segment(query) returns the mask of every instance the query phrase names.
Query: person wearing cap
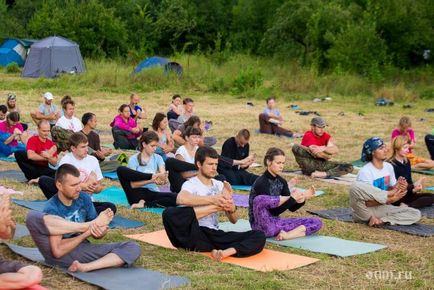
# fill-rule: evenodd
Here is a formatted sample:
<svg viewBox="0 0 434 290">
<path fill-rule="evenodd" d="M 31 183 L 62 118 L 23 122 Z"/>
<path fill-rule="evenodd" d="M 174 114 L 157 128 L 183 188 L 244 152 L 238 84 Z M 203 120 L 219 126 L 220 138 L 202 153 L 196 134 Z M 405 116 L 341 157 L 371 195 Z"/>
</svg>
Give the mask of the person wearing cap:
<svg viewBox="0 0 434 290">
<path fill-rule="evenodd" d="M 331 135 L 325 131 L 326 123 L 324 119 L 320 117 L 314 117 L 311 121 L 311 130 L 305 132 L 300 145 L 295 144 L 292 148 L 292 151 L 298 164 L 305 175 L 310 175 L 311 177 L 320 178 L 335 177 L 344 175 L 353 171 L 353 166 L 350 164 L 330 161 L 331 158 L 338 153 L 338 149 Z"/>
<path fill-rule="evenodd" d="M 53 102 L 54 97 L 52 93 L 48 92 L 47 92 L 43 94 L 44 99 L 44 103 L 39 106 L 37 110 L 30 113 L 31 116 L 34 122 L 37 124 L 42 120 L 47 120 L 49 123 L 51 128 L 55 125 L 57 120 L 59 119 L 60 115 L 57 109 L 57 107 Z"/>
<path fill-rule="evenodd" d="M 266 102 L 267 106 L 259 116 L 260 133 L 278 135 L 278 136 L 295 137 L 293 131 L 280 127 L 284 120 L 280 112 L 276 107 L 276 102 L 274 97 L 267 97 Z"/>
<path fill-rule="evenodd" d="M 393 167 L 390 163 L 384 161 L 388 158 L 388 148 L 382 139 L 378 137 L 372 137 L 364 142 L 361 156 L 361 160 L 367 163 L 362 167 L 357 176 L 356 180 L 351 186 L 349 199 L 353 220 L 357 222 L 368 222 L 368 226 L 380 226 L 385 223 L 389 223 L 393 225 L 410 225 L 419 221 L 421 217 L 420 211 L 414 208 L 397 206 L 391 205 L 406 195 L 408 184 L 404 176 L 396 179 Z"/>
</svg>

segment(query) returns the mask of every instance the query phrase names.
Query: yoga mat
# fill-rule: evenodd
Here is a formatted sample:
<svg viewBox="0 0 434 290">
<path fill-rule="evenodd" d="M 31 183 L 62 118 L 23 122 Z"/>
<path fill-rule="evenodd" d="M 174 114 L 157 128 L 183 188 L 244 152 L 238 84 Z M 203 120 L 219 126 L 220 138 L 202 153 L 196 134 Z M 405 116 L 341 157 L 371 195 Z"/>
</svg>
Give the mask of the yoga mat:
<svg viewBox="0 0 434 290">
<path fill-rule="evenodd" d="M 13 157 L 0 157 L 0 161 L 11 162 L 16 162 L 16 159 Z"/>
<path fill-rule="evenodd" d="M 112 144 L 105 143 L 100 145 L 103 147 L 108 148 L 115 149 L 113 144 Z"/>
<path fill-rule="evenodd" d="M 15 234 L 14 235 L 13 239 L 19 239 L 25 236 L 31 235 L 30 234 L 26 226 L 22 224 L 16 224 Z"/>
<path fill-rule="evenodd" d="M 222 262 L 236 265 L 258 271 L 264 272 L 268 272 L 277 270 L 282 271 L 289 270 L 308 265 L 320 261 L 317 259 L 297 255 L 279 252 L 271 250 L 263 249 L 261 253 L 253 256 L 240 258 L 230 257 L 223 259 Z M 154 232 L 134 235 L 126 235 L 126 237 L 169 249 L 175 249 L 168 238 L 165 230 L 162 230 Z M 210 258 L 212 256 L 208 251 L 207 253 L 199 253 Z"/>
<path fill-rule="evenodd" d="M 382 228 L 397 231 L 409 234 L 414 235 L 425 237 L 429 237 L 434 236 L 434 226 L 430 225 L 416 223 L 412 225 L 391 225 L 387 224 L 380 227 Z M 353 222 L 351 214 L 351 209 L 347 208 L 338 208 L 336 209 L 320 211 L 307 211 L 311 213 L 327 219 L 332 219 L 347 222 Z"/>
<path fill-rule="evenodd" d="M 27 182 L 27 180 L 22 171 L 14 170 L 8 170 L 4 171 L 0 171 L 0 179 L 9 179 L 14 180 L 20 182 Z"/>
<path fill-rule="evenodd" d="M 57 268 L 65 273 L 80 280 L 100 287 L 104 289 L 111 290 L 127 289 L 130 290 L 147 290 L 170 289 L 189 285 L 190 281 L 186 278 L 178 276 L 171 276 L 166 274 L 137 267 L 125 268 L 108 268 L 85 273 L 71 272 L 64 268 Z M 23 247 L 11 244 L 6 244 L 13 252 L 30 260 L 51 267 L 51 266 L 46 263 L 43 257 L 37 248 L 31 248 Z"/>
<path fill-rule="evenodd" d="M 133 220 L 117 215 L 116 214 L 112 221 L 109 225 L 110 228 L 135 228 L 143 226 L 145 224 L 139 221 Z M 36 201 L 21 200 L 13 199 L 13 202 L 20 206 L 30 209 L 42 212 L 44 208 L 47 201 L 45 200 L 34 200 Z"/>
<path fill-rule="evenodd" d="M 356 160 L 352 162 L 352 165 L 357 168 L 362 168 L 365 164 L 365 162 L 364 162 L 359 159 L 360 160 Z"/>
<path fill-rule="evenodd" d="M 425 189 L 430 191 L 434 191 L 434 186 L 430 186 L 432 187 L 426 187 Z"/>
<path fill-rule="evenodd" d="M 430 218 L 434 218 L 434 205 L 431 205 L 431 206 L 420 208 L 419 209 L 421 212 L 422 216 L 424 216 Z"/>
<path fill-rule="evenodd" d="M 423 174 L 428 175 L 434 175 L 434 171 L 433 169 L 427 170 L 415 169 L 410 170 L 415 173 Z"/>
<path fill-rule="evenodd" d="M 231 185 L 232 189 L 235 190 L 245 191 L 249 191 L 251 190 L 251 186 L 245 185 Z"/>
<path fill-rule="evenodd" d="M 113 180 L 118 180 L 117 172 L 115 171 L 111 172 L 104 172 L 102 173 L 103 177 Z"/>
<path fill-rule="evenodd" d="M 386 248 L 385 245 L 361 242 L 346 240 L 334 237 L 315 235 L 303 237 L 291 240 L 278 241 L 273 238 L 268 238 L 267 242 L 283 246 L 301 249 L 308 251 L 328 254 L 341 257 L 345 257 L 363 254 L 380 250 Z M 226 231 L 232 231 L 241 232 L 251 230 L 249 221 L 241 219 L 235 224 L 229 222 L 219 223 L 219 229 Z"/>
</svg>

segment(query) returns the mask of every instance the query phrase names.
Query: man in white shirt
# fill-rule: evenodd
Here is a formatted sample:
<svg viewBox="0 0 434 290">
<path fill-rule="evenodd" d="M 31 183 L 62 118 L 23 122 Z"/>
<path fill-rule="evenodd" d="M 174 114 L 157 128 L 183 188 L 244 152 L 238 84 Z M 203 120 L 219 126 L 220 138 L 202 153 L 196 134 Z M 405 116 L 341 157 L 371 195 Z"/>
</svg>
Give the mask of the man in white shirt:
<svg viewBox="0 0 434 290">
<path fill-rule="evenodd" d="M 80 120 L 74 116 L 75 106 L 75 102 L 70 99 L 63 102 L 62 107 L 64 111 L 64 115 L 58 119 L 55 125 L 60 127 L 66 130 L 70 130 L 74 132 L 78 132 L 82 130 L 83 126 Z"/>
<path fill-rule="evenodd" d="M 229 256 L 244 257 L 254 255 L 262 251 L 265 244 L 265 236 L 263 232 L 253 230 L 245 232 L 225 232 L 218 229 L 218 212 L 224 212 L 228 218 L 232 223 L 236 223 L 238 219 L 235 206 L 232 197 L 232 190 L 229 183 L 216 180 L 213 177 L 217 175 L 218 154 L 213 148 L 204 146 L 198 149 L 195 156 L 195 162 L 198 169 L 198 175 L 192 178 L 184 183 L 180 192 L 177 197 L 177 204 L 185 207 L 168 207 L 163 213 L 163 223 L 167 234 L 172 244 L 176 247 L 187 249 L 193 251 L 208 252 L 212 252 L 212 256 L 215 260 L 220 261 Z"/>
<path fill-rule="evenodd" d="M 101 192 L 103 188 L 101 183 L 103 176 L 98 161 L 94 156 L 88 155 L 88 142 L 86 136 L 81 133 L 73 133 L 69 139 L 70 147 L 70 152 L 65 155 L 59 162 L 59 166 L 66 164 L 71 164 L 79 170 L 80 174 L 80 182 L 81 192 L 92 194 Z M 45 196 L 49 199 L 58 192 L 56 188 L 54 178 L 46 176 L 41 176 L 39 179 L 38 184 Z M 108 208 L 111 208 L 113 212 L 116 212 L 116 207 L 114 204 L 106 202 L 94 202 L 95 208 L 98 214 Z"/>
<path fill-rule="evenodd" d="M 386 223 L 402 225 L 410 225 L 419 221 L 421 217 L 420 211 L 414 208 L 393 206 L 392 204 L 403 197 L 407 192 L 407 181 L 402 177 L 396 180 L 392 165 L 386 162 L 388 149 L 383 140 L 377 137 L 373 137 L 364 142 L 361 158 L 363 162 L 369 162 L 358 172 L 357 181 L 353 183 L 350 189 L 350 206 L 352 210 L 353 221 L 368 222 L 368 226 L 380 226 Z"/>
</svg>

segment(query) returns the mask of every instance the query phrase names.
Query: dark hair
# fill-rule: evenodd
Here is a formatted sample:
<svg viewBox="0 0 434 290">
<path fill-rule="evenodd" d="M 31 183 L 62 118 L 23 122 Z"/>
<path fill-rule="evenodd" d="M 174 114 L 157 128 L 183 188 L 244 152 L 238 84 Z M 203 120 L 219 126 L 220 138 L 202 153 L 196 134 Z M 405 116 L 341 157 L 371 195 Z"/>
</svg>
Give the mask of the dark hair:
<svg viewBox="0 0 434 290">
<path fill-rule="evenodd" d="M 43 124 L 45 124 L 50 125 L 49 121 L 45 119 L 43 119 L 37 123 L 37 128 L 38 128 L 40 129 Z"/>
<path fill-rule="evenodd" d="M 176 94 L 172 96 L 172 101 L 176 99 L 176 98 L 180 98 L 182 97 L 178 94 Z"/>
<path fill-rule="evenodd" d="M 88 141 L 87 137 L 82 133 L 81 132 L 77 132 L 75 133 L 74 133 L 70 136 L 68 142 L 69 140 L 69 146 L 72 146 L 76 147 L 80 144 L 85 143 L 89 142 Z"/>
<path fill-rule="evenodd" d="M 145 131 L 141 136 L 139 140 L 139 150 L 142 151 L 143 149 L 143 143 L 147 144 L 147 145 L 154 141 L 158 142 L 159 141 L 159 137 L 157 133 L 153 131 Z"/>
<path fill-rule="evenodd" d="M 66 109 L 68 104 L 73 105 L 71 106 L 75 106 L 75 103 L 70 97 L 66 99 L 61 102 L 62 107 L 65 111 Z"/>
<path fill-rule="evenodd" d="M 197 116 L 194 115 L 192 116 L 184 122 L 183 126 L 185 127 L 183 128 L 192 127 L 195 125 L 193 124 L 199 123 L 200 125 L 201 121 L 200 118 Z"/>
<path fill-rule="evenodd" d="M 8 111 L 6 106 L 4 105 L 0 105 L 0 111 L 5 114 L 8 112 L 6 111 Z"/>
<path fill-rule="evenodd" d="M 250 136 L 250 133 L 248 129 L 241 129 L 237 134 L 237 136 L 241 137 L 242 136 L 246 141 L 249 140 Z"/>
<path fill-rule="evenodd" d="M 152 122 L 152 127 L 156 132 L 158 129 L 160 124 L 166 117 L 166 115 L 162 113 L 158 112 L 155 116 Z"/>
<path fill-rule="evenodd" d="M 202 130 L 200 128 L 196 128 L 191 126 L 185 129 L 184 134 L 183 133 L 184 138 L 187 137 L 191 137 L 189 136 L 195 135 L 202 136 Z"/>
<path fill-rule="evenodd" d="M 207 156 L 208 157 L 214 159 L 218 159 L 219 157 L 219 156 L 217 152 L 214 148 L 207 146 L 203 146 L 198 148 L 195 154 L 195 166 L 199 162 L 202 166 Z"/>
<path fill-rule="evenodd" d="M 126 104 L 122 104 L 118 109 L 118 110 L 121 114 L 125 108 L 126 107 L 130 107 Z"/>
<path fill-rule="evenodd" d="M 68 100 L 72 100 L 72 97 L 68 95 L 66 95 L 63 97 L 62 98 L 60 102 L 60 103 L 63 108 L 63 103 Z"/>
<path fill-rule="evenodd" d="M 184 105 L 188 103 L 193 103 L 194 101 L 190 98 L 185 98 L 183 101 L 183 103 Z"/>
<path fill-rule="evenodd" d="M 267 105 L 270 100 L 275 100 L 275 97 L 273 96 L 268 97 L 266 100 Z"/>
<path fill-rule="evenodd" d="M 267 161 L 268 161 L 272 162 L 276 156 L 285 156 L 285 155 L 284 151 L 280 149 L 275 147 L 272 147 L 268 149 L 264 157 L 264 166 L 267 166 Z"/>
<path fill-rule="evenodd" d="M 74 166 L 70 164 L 66 163 L 64 164 L 62 164 L 57 170 L 55 174 L 55 182 L 63 183 L 65 179 L 66 175 L 71 175 L 75 177 L 80 177 L 80 173 L 78 169 Z"/>
<path fill-rule="evenodd" d="M 84 114 L 83 115 L 81 120 L 83 125 L 86 125 L 95 115 L 94 113 L 88 112 Z"/>
<path fill-rule="evenodd" d="M 20 120 L 20 114 L 17 112 L 10 112 L 7 116 L 7 120 L 9 120 L 15 122 L 19 122 Z"/>
</svg>

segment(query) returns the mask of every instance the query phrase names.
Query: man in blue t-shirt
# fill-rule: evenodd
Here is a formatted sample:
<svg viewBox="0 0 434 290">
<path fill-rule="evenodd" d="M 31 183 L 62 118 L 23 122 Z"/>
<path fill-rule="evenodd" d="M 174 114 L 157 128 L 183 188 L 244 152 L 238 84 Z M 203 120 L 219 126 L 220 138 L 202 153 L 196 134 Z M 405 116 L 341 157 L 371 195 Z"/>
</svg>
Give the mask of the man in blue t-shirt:
<svg viewBox="0 0 434 290">
<path fill-rule="evenodd" d="M 70 164 L 63 164 L 57 169 L 55 181 L 59 193 L 50 198 L 43 212 L 30 211 L 26 220 L 26 224 L 35 243 L 48 264 L 66 267 L 73 272 L 86 272 L 109 267 L 118 267 L 126 265 L 130 266 L 140 256 L 140 247 L 132 242 L 127 242 L 93 245 L 86 238 L 93 237 L 99 239 L 104 237 L 107 232 L 109 224 L 113 218 L 113 211 L 109 208 L 103 211 L 97 216 L 96 211 L 90 198 L 87 194 L 80 192 L 80 173 L 77 168 Z"/>
</svg>

